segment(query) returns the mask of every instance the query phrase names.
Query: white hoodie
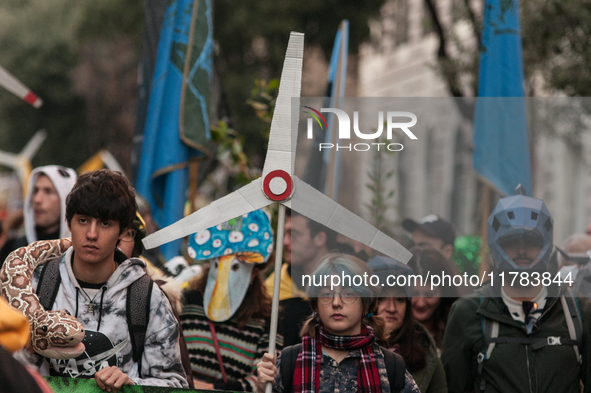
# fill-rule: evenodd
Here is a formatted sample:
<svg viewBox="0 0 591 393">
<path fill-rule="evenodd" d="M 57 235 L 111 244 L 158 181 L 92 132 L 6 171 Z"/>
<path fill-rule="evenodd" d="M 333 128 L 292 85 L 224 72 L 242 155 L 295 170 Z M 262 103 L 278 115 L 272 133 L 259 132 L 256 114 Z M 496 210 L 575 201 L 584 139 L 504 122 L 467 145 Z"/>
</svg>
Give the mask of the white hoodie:
<svg viewBox="0 0 591 393">
<path fill-rule="evenodd" d="M 28 193 L 25 200 L 24 209 L 24 219 L 27 242 L 31 243 L 38 240 L 35 225 L 34 209 L 32 201 L 33 197 L 32 193 L 36 182 L 40 175 L 46 175 L 52 182 L 59 196 L 60 202 L 60 234 L 59 238 L 67 238 L 71 236 L 70 232 L 66 223 L 66 198 L 73 187 L 77 179 L 77 174 L 73 169 L 55 165 L 49 165 L 35 168 L 31 173 L 28 184 Z"/>
<path fill-rule="evenodd" d="M 144 385 L 188 388 L 182 365 L 179 344 L 179 327 L 168 300 L 157 285 L 153 286 L 150 304 L 150 313 L 141 363 L 142 367 L 141 379 L 138 370 L 138 363 L 134 362 L 126 315 L 127 288 L 133 282 L 145 274 L 146 263 L 138 258 L 131 258 L 122 262 L 104 285 L 92 298 L 81 288 L 72 271 L 73 248 L 71 246 L 61 258 L 59 266 L 61 281 L 60 287 L 52 309 L 67 309 L 86 328 L 84 342 L 87 351 L 76 359 L 64 360 L 46 359 L 41 369 L 44 375 L 91 378 L 96 372 L 104 367 L 115 365 L 125 373 L 135 384 Z M 37 287 L 42 265 L 35 270 L 32 284 Z"/>
</svg>

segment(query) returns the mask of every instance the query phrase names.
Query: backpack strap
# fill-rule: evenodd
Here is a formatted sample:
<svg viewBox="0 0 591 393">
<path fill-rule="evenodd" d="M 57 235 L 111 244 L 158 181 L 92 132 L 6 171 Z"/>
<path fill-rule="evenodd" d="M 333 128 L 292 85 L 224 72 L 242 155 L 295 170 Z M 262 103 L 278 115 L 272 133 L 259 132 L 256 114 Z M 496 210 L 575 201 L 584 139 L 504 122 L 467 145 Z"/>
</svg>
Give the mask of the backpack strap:
<svg viewBox="0 0 591 393">
<path fill-rule="evenodd" d="M 495 343 L 519 344 L 528 345 L 535 351 L 547 346 L 566 345 L 576 346 L 578 341 L 567 338 L 563 338 L 559 336 L 549 336 L 547 337 L 539 337 L 535 338 L 531 337 L 501 337 L 491 340 Z"/>
<path fill-rule="evenodd" d="M 284 393 L 291 393 L 293 389 L 293 374 L 294 376 L 298 356 L 300 352 L 301 348 L 301 343 L 284 348 L 281 353 L 281 369 L 280 371 L 282 380 L 283 390 Z"/>
<path fill-rule="evenodd" d="M 478 366 L 478 374 L 480 378 L 480 391 L 484 391 L 486 385 L 482 375 L 483 364 L 484 360 L 489 360 L 496 343 L 506 343 L 531 345 L 533 350 L 537 350 L 546 346 L 563 345 L 572 345 L 578 362 L 581 364 L 582 358 L 580 351 L 582 347 L 582 334 L 583 328 L 580 311 L 577 304 L 571 289 L 568 288 L 566 294 L 560 297 L 570 338 L 565 338 L 552 336 L 543 338 L 519 337 L 498 337 L 499 331 L 499 323 L 484 317 L 481 318 L 484 338 L 484 345 L 483 350 L 479 353 L 477 358 Z"/>
<path fill-rule="evenodd" d="M 582 335 L 583 327 L 580 312 L 572 291 L 569 287 L 565 295 L 561 296 L 561 302 L 571 341 L 574 341 L 573 347 L 577 361 L 582 365 L 582 356 L 580 352 L 582 348 Z"/>
<path fill-rule="evenodd" d="M 127 321 L 132 347 L 132 352 L 133 360 L 138 363 L 138 370 L 141 379 L 141 360 L 144 348 L 147 326 L 149 321 L 150 309 L 150 304 L 152 288 L 154 283 L 148 275 L 146 273 L 127 287 L 126 311 Z"/>
<path fill-rule="evenodd" d="M 483 352 L 484 356 L 483 360 L 488 360 L 491 356 L 496 344 L 498 342 L 498 337 L 500 326 L 498 321 L 494 321 L 484 317 L 482 317 L 482 328 L 484 336 L 484 345 Z"/>
<path fill-rule="evenodd" d="M 406 373 L 405 362 L 401 356 L 386 348 L 382 347 L 386 369 L 390 386 L 391 393 L 397 393 L 402 391 L 404 387 L 405 383 L 405 371 Z"/>
<path fill-rule="evenodd" d="M 61 282 L 61 278 L 59 270 L 59 266 L 60 258 L 55 258 L 50 260 L 44 264 L 41 273 L 38 284 L 37 283 L 36 293 L 40 303 L 45 310 L 51 310 L 57 296 Z"/>
<path fill-rule="evenodd" d="M 498 322 L 489 319 L 482 316 L 481 319 L 481 323 L 484 339 L 484 345 L 482 350 L 477 356 L 478 370 L 478 374 L 480 381 L 479 389 L 482 393 L 485 389 L 486 383 L 482 375 L 484 361 L 490 359 L 498 338 L 499 330 L 500 326 Z M 482 297 L 480 297 L 480 301 L 482 304 Z"/>
</svg>

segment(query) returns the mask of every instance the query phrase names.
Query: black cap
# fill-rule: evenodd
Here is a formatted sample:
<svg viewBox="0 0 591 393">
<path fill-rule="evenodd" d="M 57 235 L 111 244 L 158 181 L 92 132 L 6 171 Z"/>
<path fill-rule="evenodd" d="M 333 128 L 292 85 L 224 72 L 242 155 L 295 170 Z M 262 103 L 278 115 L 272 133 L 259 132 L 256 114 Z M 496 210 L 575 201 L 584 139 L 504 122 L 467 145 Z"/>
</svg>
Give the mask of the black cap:
<svg viewBox="0 0 591 393">
<path fill-rule="evenodd" d="M 451 223 L 433 214 L 431 214 L 422 218 L 419 223 L 411 219 L 405 219 L 402 224 L 403 228 L 411 233 L 418 229 L 419 230 L 432 237 L 441 239 L 445 245 L 449 244 L 454 245 L 456 233 Z"/>
</svg>

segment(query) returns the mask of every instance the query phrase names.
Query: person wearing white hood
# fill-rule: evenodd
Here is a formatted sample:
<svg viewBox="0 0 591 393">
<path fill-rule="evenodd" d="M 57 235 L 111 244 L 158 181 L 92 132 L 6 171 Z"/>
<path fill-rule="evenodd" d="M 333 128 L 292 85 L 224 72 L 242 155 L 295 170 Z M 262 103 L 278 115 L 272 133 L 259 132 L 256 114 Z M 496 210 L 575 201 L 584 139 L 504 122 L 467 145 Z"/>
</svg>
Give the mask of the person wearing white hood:
<svg viewBox="0 0 591 393">
<path fill-rule="evenodd" d="M 70 237 L 70 231 L 65 221 L 66 209 L 66 198 L 77 180 L 77 174 L 73 169 L 56 165 L 50 165 L 35 168 L 30 175 L 28 183 L 28 193 L 25 200 L 24 209 L 25 236 L 12 239 L 7 241 L 0 251 L 0 267 L 10 252 L 38 240 L 46 240 Z"/>
</svg>

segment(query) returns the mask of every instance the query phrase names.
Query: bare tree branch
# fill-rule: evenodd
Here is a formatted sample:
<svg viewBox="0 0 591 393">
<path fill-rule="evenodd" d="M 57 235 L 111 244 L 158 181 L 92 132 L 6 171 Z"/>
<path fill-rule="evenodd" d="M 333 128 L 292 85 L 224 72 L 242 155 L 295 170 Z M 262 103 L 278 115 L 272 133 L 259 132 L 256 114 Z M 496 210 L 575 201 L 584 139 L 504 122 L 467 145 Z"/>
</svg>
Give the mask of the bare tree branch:
<svg viewBox="0 0 591 393">
<path fill-rule="evenodd" d="M 481 21 L 477 19 L 476 15 L 470 6 L 470 0 L 464 0 L 465 4 L 472 27 L 473 31 L 478 43 L 479 43 L 480 46 L 481 40 Z"/>
<path fill-rule="evenodd" d="M 435 30 L 439 38 L 438 60 L 442 77 L 446 79 L 450 93 L 453 97 L 463 97 L 464 95 L 459 88 L 457 73 L 449 64 L 451 60 L 447 52 L 447 42 L 445 33 L 437 12 L 437 10 L 433 0 L 425 0 L 426 5 L 432 18 Z"/>
</svg>

